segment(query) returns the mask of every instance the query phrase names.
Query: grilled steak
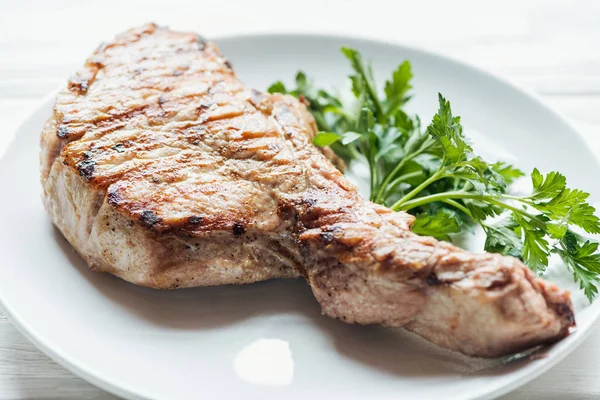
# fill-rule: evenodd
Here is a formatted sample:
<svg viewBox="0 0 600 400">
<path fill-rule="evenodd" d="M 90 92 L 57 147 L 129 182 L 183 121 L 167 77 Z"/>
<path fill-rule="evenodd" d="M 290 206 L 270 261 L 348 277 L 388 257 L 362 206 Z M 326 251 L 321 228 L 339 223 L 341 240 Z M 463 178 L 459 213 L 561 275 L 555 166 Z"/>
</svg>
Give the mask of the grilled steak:
<svg viewBox="0 0 600 400">
<path fill-rule="evenodd" d="M 421 237 L 411 233 L 412 216 L 367 202 L 311 141 L 317 130 L 304 104 L 289 96 L 267 94 L 246 88 L 236 77 L 231 66 L 213 44 L 192 33 L 178 33 L 152 24 L 128 31 L 97 50 L 57 97 L 55 108 L 42 133 L 41 175 L 45 205 L 54 223 L 93 270 L 111 273 L 133 283 L 158 289 L 248 283 L 273 278 L 305 277 L 326 315 L 351 323 L 404 327 L 441 346 L 478 356 L 496 356 L 564 337 L 575 323 L 568 293 L 534 275 L 518 259 L 492 254 L 474 254 L 428 237 Z"/>
</svg>

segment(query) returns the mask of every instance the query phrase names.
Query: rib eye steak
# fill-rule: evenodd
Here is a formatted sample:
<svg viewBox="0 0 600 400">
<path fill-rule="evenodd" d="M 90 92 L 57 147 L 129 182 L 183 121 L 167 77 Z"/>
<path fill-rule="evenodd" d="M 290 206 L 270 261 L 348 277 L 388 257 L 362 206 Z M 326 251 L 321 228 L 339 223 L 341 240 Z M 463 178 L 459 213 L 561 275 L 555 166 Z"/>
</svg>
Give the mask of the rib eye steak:
<svg viewBox="0 0 600 400">
<path fill-rule="evenodd" d="M 411 233 L 412 216 L 365 201 L 331 162 L 332 156 L 311 145 L 316 125 L 303 103 L 291 97 L 248 89 L 236 77 L 231 66 L 214 45 L 193 33 L 181 33 L 149 24 L 124 33 L 98 49 L 58 95 L 54 111 L 42 133 L 41 174 L 45 206 L 53 222 L 93 270 L 108 272 L 135 284 L 159 289 L 257 282 L 272 278 L 305 277 L 326 315 L 351 323 L 404 327 L 441 346 L 478 356 L 497 356 L 564 337 L 575 323 L 569 293 L 537 277 L 517 259 L 493 254 L 473 254 L 446 243 Z"/>
</svg>

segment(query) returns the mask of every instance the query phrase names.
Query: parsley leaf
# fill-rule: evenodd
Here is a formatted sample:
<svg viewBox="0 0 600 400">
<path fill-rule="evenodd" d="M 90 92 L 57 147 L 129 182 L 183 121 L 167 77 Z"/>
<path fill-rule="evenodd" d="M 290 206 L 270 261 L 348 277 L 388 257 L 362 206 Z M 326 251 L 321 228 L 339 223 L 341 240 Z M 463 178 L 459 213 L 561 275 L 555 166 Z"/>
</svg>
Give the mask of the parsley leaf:
<svg viewBox="0 0 600 400">
<path fill-rule="evenodd" d="M 521 255 L 523 245 L 521 237 L 518 230 L 519 225 L 511 215 L 507 215 L 499 220 L 488 224 L 484 224 L 483 228 L 486 234 L 486 240 L 484 247 L 486 251 L 519 257 Z"/>
<path fill-rule="evenodd" d="M 533 271 L 539 273 L 543 273 L 548 265 L 549 253 L 549 244 L 545 237 L 546 235 L 543 229 L 536 227 L 524 218 L 521 215 L 515 218 L 519 224 L 523 237 L 522 258 Z"/>
<path fill-rule="evenodd" d="M 501 161 L 490 165 L 492 172 L 499 174 L 504 181 L 505 185 L 509 185 L 513 183 L 519 178 L 525 175 L 522 171 L 507 163 Z"/>
<path fill-rule="evenodd" d="M 433 118 L 432 122 L 427 129 L 427 133 L 435 139 L 441 144 L 443 151 L 443 161 L 450 163 L 456 163 L 465 159 L 473 151 L 462 132 L 462 127 L 460 123 L 460 117 L 453 117 L 449 102 L 440 94 L 438 94 L 439 100 L 439 108 L 437 113 Z"/>
<path fill-rule="evenodd" d="M 410 63 L 405 61 L 393 72 L 391 80 L 386 81 L 385 85 L 386 105 L 386 109 L 385 113 L 387 117 L 393 115 L 411 98 L 407 93 L 413 87 L 410 83 L 413 76 Z"/>
<path fill-rule="evenodd" d="M 579 283 L 581 288 L 590 301 L 597 295 L 598 291 L 597 286 L 600 282 L 600 253 L 598 253 L 598 243 L 589 241 L 585 241 L 584 243 L 568 244 L 561 242 L 560 245 L 553 248 L 553 252 L 557 253 L 573 274 L 574 280 Z"/>
<path fill-rule="evenodd" d="M 316 146 L 323 147 L 329 146 L 334 143 L 342 139 L 342 136 L 336 133 L 328 132 L 320 132 L 313 138 L 313 142 Z"/>
<path fill-rule="evenodd" d="M 430 214 L 422 213 L 417 215 L 413 227 L 413 231 L 419 235 L 430 236 L 443 240 L 450 240 L 449 234 L 461 232 L 460 225 L 455 214 L 449 210 L 441 209 L 434 214 Z"/>
<path fill-rule="evenodd" d="M 557 172 L 551 172 L 545 177 L 535 168 L 531 175 L 532 182 L 534 190 L 531 198 L 538 200 L 548 199 L 552 199 L 559 195 L 566 187 L 566 180 L 565 176 Z"/>
</svg>

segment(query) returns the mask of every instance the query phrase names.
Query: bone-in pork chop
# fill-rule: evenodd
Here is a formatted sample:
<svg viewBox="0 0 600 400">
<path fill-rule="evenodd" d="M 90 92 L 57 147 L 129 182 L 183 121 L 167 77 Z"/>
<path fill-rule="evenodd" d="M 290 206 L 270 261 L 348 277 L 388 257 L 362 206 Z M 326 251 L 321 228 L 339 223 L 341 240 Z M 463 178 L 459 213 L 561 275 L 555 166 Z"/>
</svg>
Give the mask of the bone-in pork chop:
<svg viewBox="0 0 600 400">
<path fill-rule="evenodd" d="M 247 89 L 236 77 L 231 66 L 213 44 L 192 33 L 178 33 L 152 24 L 128 31 L 97 50 L 57 97 L 55 108 L 42 133 L 41 173 L 45 205 L 53 222 L 93 270 L 112 273 L 132 283 L 159 289 L 249 283 L 272 278 L 305 277 L 326 315 L 351 323 L 404 327 L 441 346 L 478 356 L 495 356 L 563 338 L 575 323 L 568 293 L 536 276 L 517 259 L 493 254 L 475 254 L 411 232 L 413 217 L 366 201 L 311 141 L 317 129 L 304 104 L 291 97 Z"/>
</svg>

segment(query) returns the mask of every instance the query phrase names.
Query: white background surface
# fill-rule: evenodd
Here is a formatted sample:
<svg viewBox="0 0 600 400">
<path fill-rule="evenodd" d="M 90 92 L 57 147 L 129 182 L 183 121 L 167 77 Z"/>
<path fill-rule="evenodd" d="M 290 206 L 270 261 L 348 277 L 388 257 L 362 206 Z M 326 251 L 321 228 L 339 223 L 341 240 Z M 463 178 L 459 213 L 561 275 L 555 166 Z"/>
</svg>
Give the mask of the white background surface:
<svg viewBox="0 0 600 400">
<path fill-rule="evenodd" d="M 151 20 L 180 29 L 194 29 L 207 37 L 246 32 L 319 32 L 355 35 L 394 41 L 433 50 L 504 75 L 521 85 L 537 92 L 559 111 L 567 116 L 586 138 L 593 151 L 600 155 L 600 2 L 595 0 L 579 1 L 542 1 L 528 0 L 496 2 L 468 1 L 395 1 L 353 1 L 275 1 L 215 2 L 151 1 L 135 2 L 107 0 L 87 3 L 73 0 L 45 1 L 41 0 L 21 1 L 0 0 L 0 127 L 0 155 L 10 141 L 14 130 L 45 96 L 63 83 L 65 79 L 100 42 L 131 26 Z M 109 399 L 113 397 L 75 377 L 48 359 L 24 338 L 0 312 L 0 399 L 33 398 L 66 399 Z M 562 363 L 540 378 L 505 398 L 510 399 L 600 399 L 600 329 L 596 328 L 589 339 Z M 590 179 L 597 179 L 598 171 L 590 171 Z"/>
</svg>

